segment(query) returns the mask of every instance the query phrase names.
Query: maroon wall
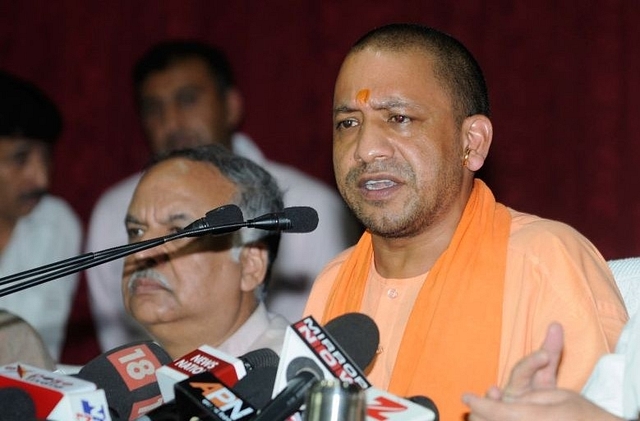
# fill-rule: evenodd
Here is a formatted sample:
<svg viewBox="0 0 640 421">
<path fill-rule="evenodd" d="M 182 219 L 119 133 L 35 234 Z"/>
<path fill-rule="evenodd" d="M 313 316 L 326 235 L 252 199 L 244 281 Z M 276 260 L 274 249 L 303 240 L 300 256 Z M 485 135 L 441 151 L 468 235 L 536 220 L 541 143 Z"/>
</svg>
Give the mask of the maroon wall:
<svg viewBox="0 0 640 421">
<path fill-rule="evenodd" d="M 135 59 L 153 43 L 167 37 L 195 37 L 217 44 L 229 54 L 246 98 L 247 113 L 243 127 L 273 159 L 292 164 L 332 183 L 330 106 L 334 78 L 345 51 L 358 36 L 377 25 L 397 21 L 417 21 L 448 31 L 464 42 L 478 58 L 486 73 L 492 100 L 495 137 L 488 164 L 482 174 L 500 200 L 517 209 L 568 222 L 589 237 L 607 258 L 640 254 L 640 200 L 637 193 L 637 170 L 640 166 L 640 24 L 640 1 L 595 0 L 584 2 L 505 0 L 466 0 L 462 2 L 414 0 L 387 2 L 367 0 L 308 1 L 128 1 L 89 2 L 81 0 L 40 1 L 32 0 L 0 0 L 0 66 L 39 83 L 62 107 L 67 126 L 55 156 L 54 192 L 66 197 L 86 222 L 93 203 L 104 188 L 142 166 L 148 154 L 133 108 L 130 72 Z"/>
</svg>

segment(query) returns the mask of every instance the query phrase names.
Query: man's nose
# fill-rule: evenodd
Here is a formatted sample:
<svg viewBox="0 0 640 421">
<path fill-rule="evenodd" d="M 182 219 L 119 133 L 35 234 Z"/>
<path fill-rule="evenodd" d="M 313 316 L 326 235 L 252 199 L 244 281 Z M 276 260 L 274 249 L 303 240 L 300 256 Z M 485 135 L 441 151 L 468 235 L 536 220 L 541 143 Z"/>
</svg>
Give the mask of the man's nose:
<svg viewBox="0 0 640 421">
<path fill-rule="evenodd" d="M 354 153 L 354 159 L 359 162 L 370 163 L 374 161 L 389 158 L 393 155 L 393 146 L 391 140 L 385 130 L 380 125 L 370 121 L 364 121 L 361 125 L 357 135 L 357 141 Z"/>
<path fill-rule="evenodd" d="M 152 268 L 157 266 L 168 261 L 169 259 L 169 255 L 165 245 L 162 245 L 139 251 L 131 255 L 130 262 L 136 266 L 136 269 Z"/>
<path fill-rule="evenodd" d="M 163 123 L 165 127 L 165 131 L 170 133 L 182 127 L 183 121 L 183 113 L 180 108 L 174 104 L 170 104 L 166 106 L 163 118 Z"/>
</svg>

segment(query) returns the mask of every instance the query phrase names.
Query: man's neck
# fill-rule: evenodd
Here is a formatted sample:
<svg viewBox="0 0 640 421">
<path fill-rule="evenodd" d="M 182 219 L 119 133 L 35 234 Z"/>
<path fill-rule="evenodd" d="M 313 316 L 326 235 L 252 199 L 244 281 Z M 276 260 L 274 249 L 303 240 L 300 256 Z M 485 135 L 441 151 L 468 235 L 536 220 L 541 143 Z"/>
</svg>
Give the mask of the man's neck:
<svg viewBox="0 0 640 421">
<path fill-rule="evenodd" d="M 378 273 L 385 278 L 401 279 L 414 277 L 424 273 L 428 272 L 449 245 L 459 222 L 461 215 L 461 211 L 450 215 L 445 221 L 429 227 L 422 232 L 414 236 L 399 238 L 387 238 L 376 236 L 372 237 L 374 256 L 374 260 Z"/>
<path fill-rule="evenodd" d="M 376 269 L 380 275 L 386 278 L 401 279 L 414 277 L 429 271 L 436 261 L 448 246 L 450 238 L 423 239 L 418 237 L 398 239 L 379 238 L 374 236 L 373 240 L 374 258 Z"/>
<path fill-rule="evenodd" d="M 426 227 L 418 234 L 410 237 L 394 238 L 375 236 L 372 237 L 375 266 L 380 275 L 386 278 L 401 279 L 414 277 L 429 271 L 441 255 L 448 247 L 460 222 L 471 193 L 473 182 L 470 178 L 470 183 L 466 183 L 459 198 L 452 204 L 444 215 L 435 222 Z"/>
<path fill-rule="evenodd" d="M 182 356 L 196 349 L 201 345 L 204 344 L 217 348 L 232 336 L 249 318 L 258 305 L 258 301 L 254 298 L 243 301 L 236 318 L 234 322 L 220 330 L 213 327 L 220 327 L 220 323 L 216 324 L 215 320 L 203 321 L 204 320 L 197 321 L 185 319 L 176 322 L 166 323 L 161 323 L 154 326 L 147 327 L 148 332 L 156 339 L 170 356 L 174 359 Z M 246 293 L 252 296 L 253 292 Z"/>
</svg>

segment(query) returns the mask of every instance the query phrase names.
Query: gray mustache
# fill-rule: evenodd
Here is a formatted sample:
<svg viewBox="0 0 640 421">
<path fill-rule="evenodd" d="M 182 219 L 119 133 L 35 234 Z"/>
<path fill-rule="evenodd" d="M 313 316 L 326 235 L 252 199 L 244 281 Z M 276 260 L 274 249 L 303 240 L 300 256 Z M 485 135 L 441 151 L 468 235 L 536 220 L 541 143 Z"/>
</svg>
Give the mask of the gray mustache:
<svg viewBox="0 0 640 421">
<path fill-rule="evenodd" d="M 145 269 L 141 270 L 137 270 L 131 274 L 128 280 L 127 285 L 129 292 L 132 292 L 135 286 L 136 281 L 140 279 L 152 279 L 156 281 L 165 288 L 170 290 L 171 288 L 167 279 L 160 273 L 153 269 Z"/>
</svg>

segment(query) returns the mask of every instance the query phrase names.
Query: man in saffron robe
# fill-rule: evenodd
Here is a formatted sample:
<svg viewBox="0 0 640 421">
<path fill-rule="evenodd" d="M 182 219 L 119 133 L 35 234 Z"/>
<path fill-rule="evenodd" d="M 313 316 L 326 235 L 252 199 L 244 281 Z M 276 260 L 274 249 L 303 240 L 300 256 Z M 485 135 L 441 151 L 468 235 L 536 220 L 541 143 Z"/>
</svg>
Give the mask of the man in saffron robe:
<svg viewBox="0 0 640 421">
<path fill-rule="evenodd" d="M 334 170 L 340 193 L 366 229 L 358 244 L 337 256 L 319 275 L 304 312 L 324 322 L 346 312 L 360 311 L 374 318 L 380 330 L 380 347 L 367 376 L 375 386 L 404 397 L 422 395 L 430 397 L 438 407 L 443 420 L 462 420 L 467 410 L 461 399 L 462 392 L 482 393 L 492 384 L 505 384 L 516 361 L 542 344 L 549 322 L 556 321 L 563 324 L 567 341 L 558 376 L 560 384 L 579 391 L 599 356 L 612 350 L 628 315 L 605 259 L 587 239 L 567 225 L 519 212 L 497 203 L 487 185 L 474 177 L 487 157 L 493 134 L 486 85 L 479 65 L 461 42 L 436 30 L 415 24 L 392 24 L 370 31 L 351 48 L 343 63 L 335 85 L 333 111 Z"/>
</svg>

